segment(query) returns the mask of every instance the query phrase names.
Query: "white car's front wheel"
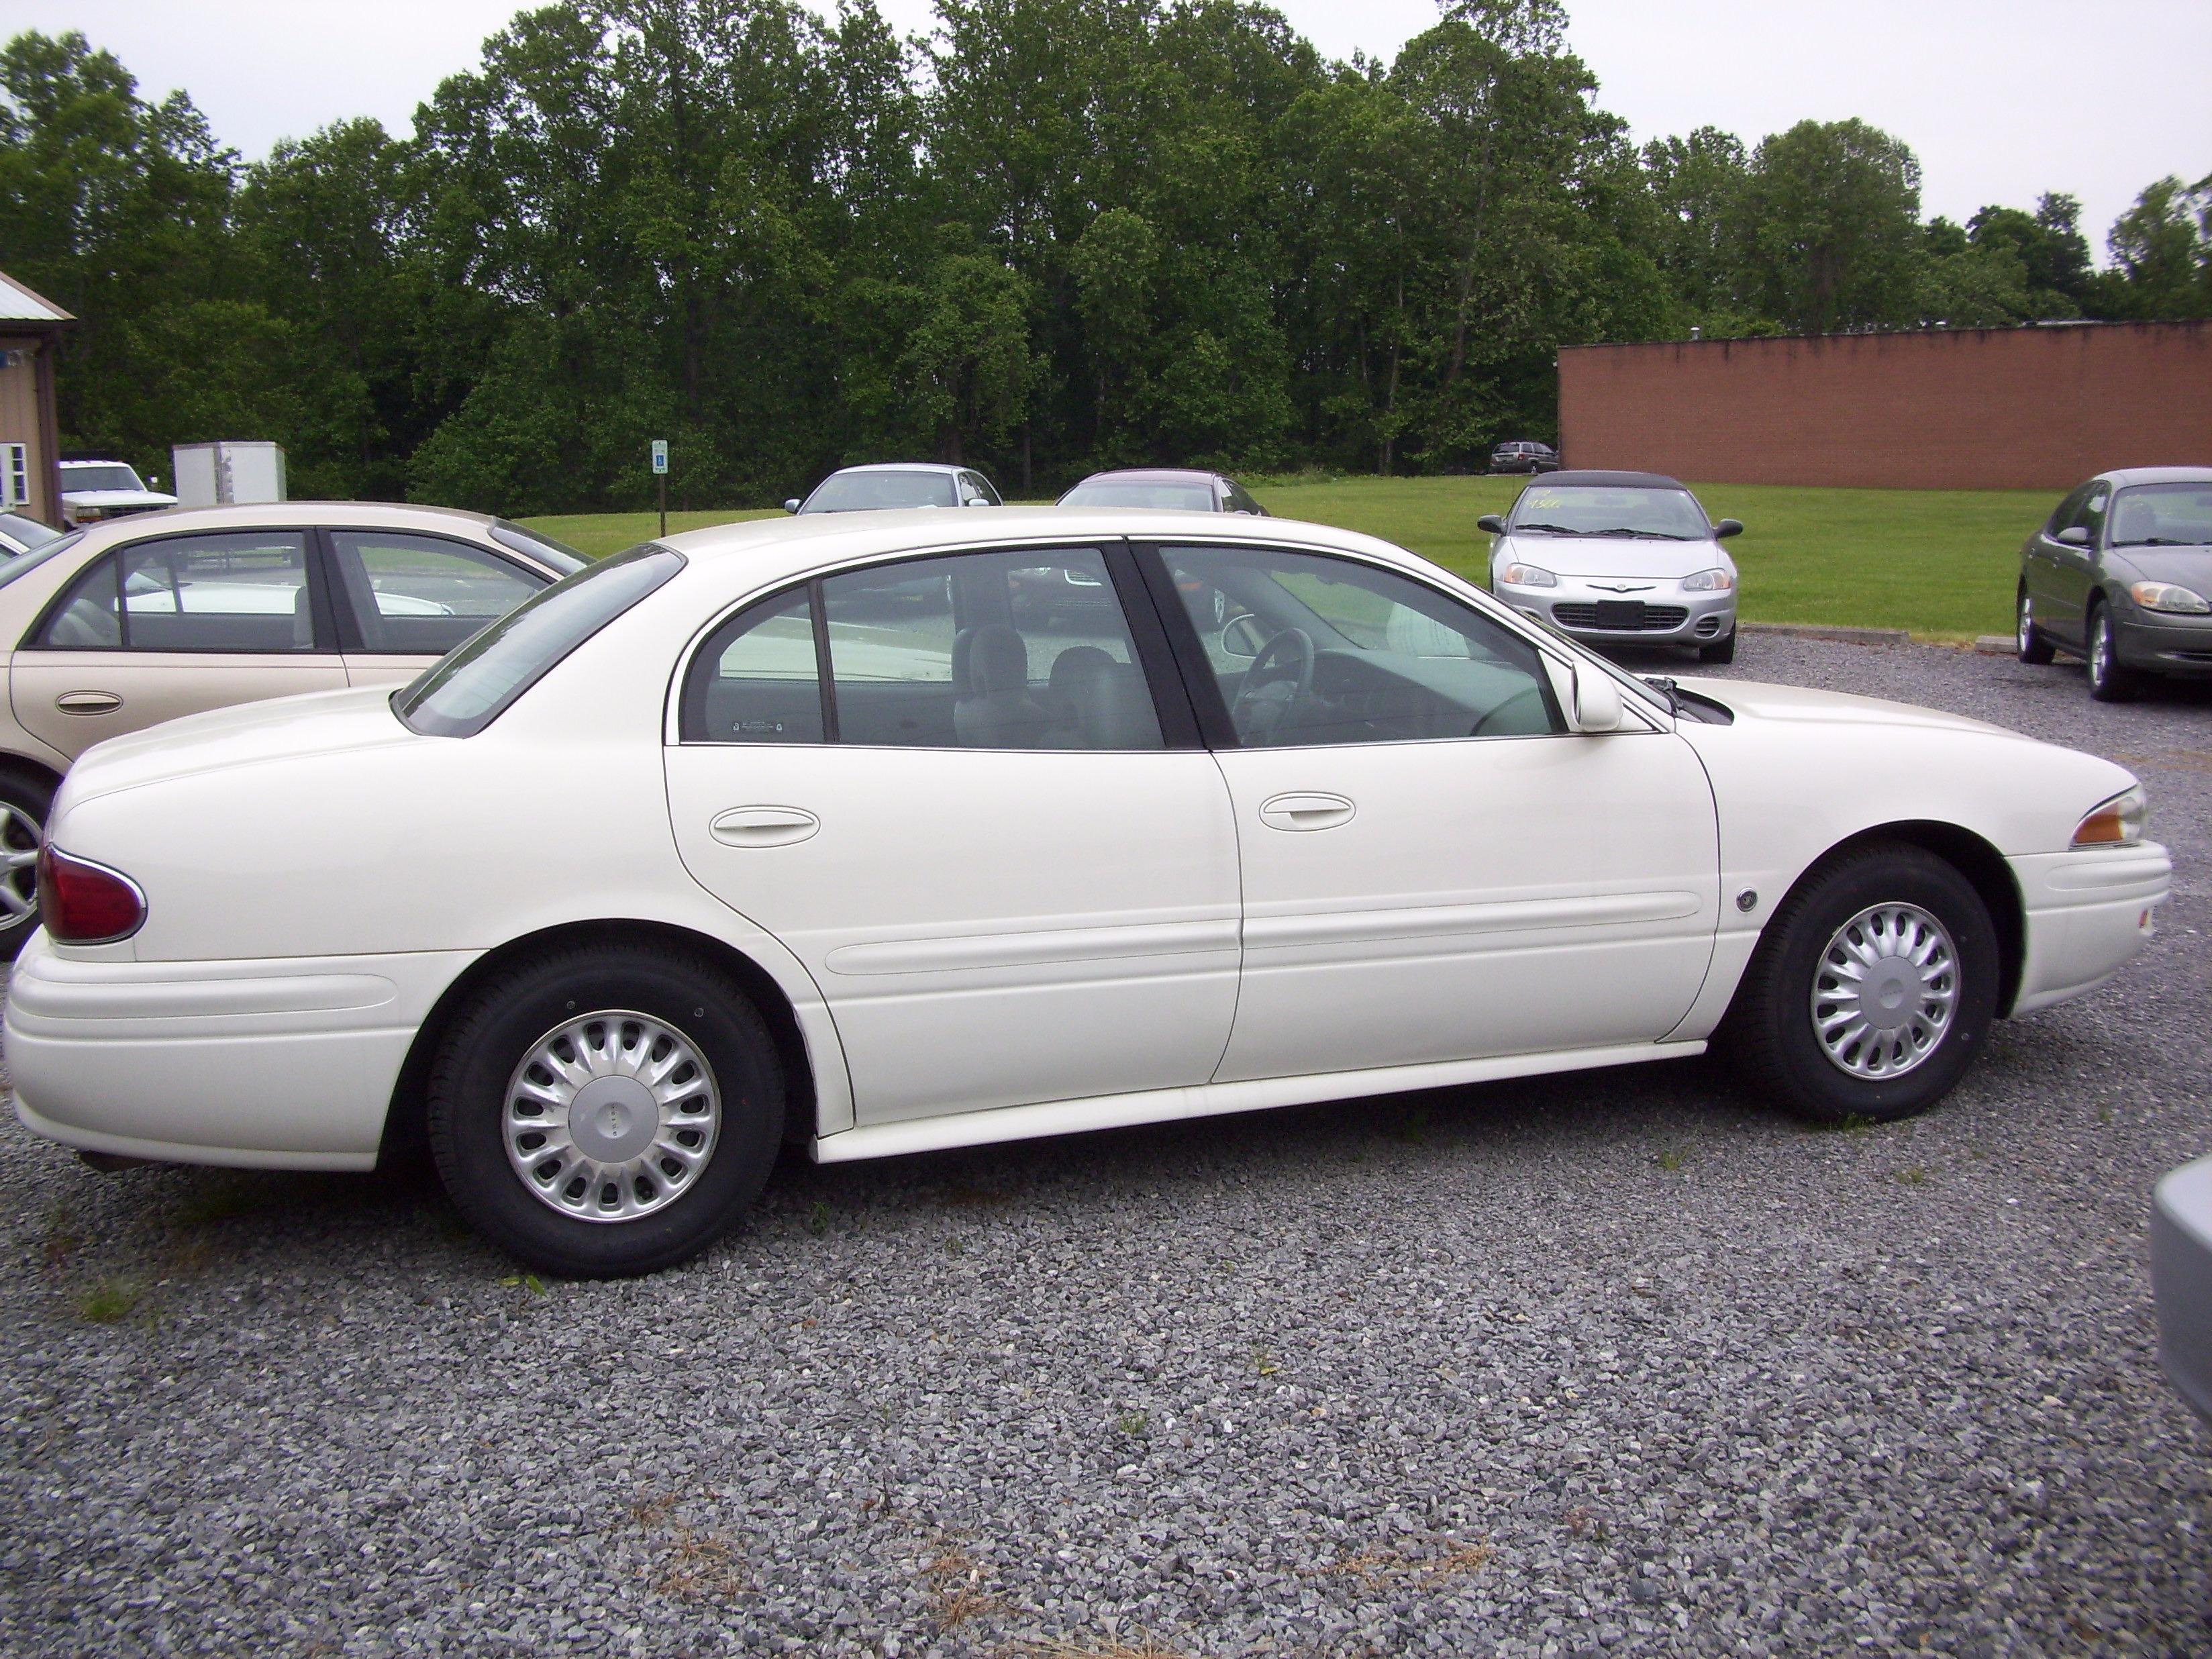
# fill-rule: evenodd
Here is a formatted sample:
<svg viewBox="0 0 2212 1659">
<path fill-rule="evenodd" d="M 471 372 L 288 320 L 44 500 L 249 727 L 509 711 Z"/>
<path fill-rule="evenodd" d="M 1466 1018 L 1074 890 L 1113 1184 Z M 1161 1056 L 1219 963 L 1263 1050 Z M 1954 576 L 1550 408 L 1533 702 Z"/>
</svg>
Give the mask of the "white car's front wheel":
<svg viewBox="0 0 2212 1659">
<path fill-rule="evenodd" d="M 707 960 L 625 945 L 562 949 L 501 975 L 481 990 L 448 1029 L 432 1074 L 428 1108 L 431 1146 L 443 1181 L 458 1207 L 476 1228 L 528 1265 L 562 1276 L 606 1277 L 648 1273 L 684 1260 L 713 1242 L 759 1194 L 781 1142 L 785 1087 L 774 1040 L 741 990 Z"/>
<path fill-rule="evenodd" d="M 2000 957 L 1995 928 L 1978 892 L 1954 866 L 1920 847 L 1882 842 L 1856 849 L 1814 873 L 1785 902 L 1763 935 L 1723 1034 L 1750 1080 L 1802 1116 L 1823 1123 L 1891 1121 L 1926 1110 L 1954 1087 L 1984 1043 L 1996 1012 Z"/>
</svg>

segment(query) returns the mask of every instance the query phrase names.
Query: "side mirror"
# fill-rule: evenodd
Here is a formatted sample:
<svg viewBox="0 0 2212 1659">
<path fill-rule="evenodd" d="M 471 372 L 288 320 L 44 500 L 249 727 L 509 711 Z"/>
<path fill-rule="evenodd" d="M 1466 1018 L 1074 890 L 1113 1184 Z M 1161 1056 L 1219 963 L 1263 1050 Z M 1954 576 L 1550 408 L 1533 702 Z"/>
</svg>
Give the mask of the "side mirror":
<svg viewBox="0 0 2212 1659">
<path fill-rule="evenodd" d="M 789 514 L 797 514 L 802 503 L 800 498 L 787 498 L 782 504 L 785 511 Z"/>
<path fill-rule="evenodd" d="M 2086 548 L 2091 544 L 2091 536 L 2087 528 L 2080 526 L 2071 526 L 2057 532 L 2055 539 L 2060 543 L 2071 546 Z"/>
<path fill-rule="evenodd" d="M 1745 527 L 1741 521 L 1731 518 L 1721 520 L 1714 528 L 1715 539 L 1725 539 L 1741 534 Z"/>
<path fill-rule="evenodd" d="M 1579 666 L 1575 670 L 1571 725 L 1577 732 L 1597 733 L 1616 732 L 1625 724 L 1626 712 L 1619 689 L 1610 677 L 1593 669 Z"/>
<path fill-rule="evenodd" d="M 1482 515 L 1478 520 L 1478 528 L 1493 535 L 1503 535 L 1507 533 L 1505 524 L 1501 515 L 1492 514 Z"/>
<path fill-rule="evenodd" d="M 1221 647 L 1230 655 L 1243 658 L 1256 658 L 1266 644 L 1267 636 L 1264 627 L 1251 613 L 1243 613 L 1231 620 L 1221 634 Z"/>
</svg>

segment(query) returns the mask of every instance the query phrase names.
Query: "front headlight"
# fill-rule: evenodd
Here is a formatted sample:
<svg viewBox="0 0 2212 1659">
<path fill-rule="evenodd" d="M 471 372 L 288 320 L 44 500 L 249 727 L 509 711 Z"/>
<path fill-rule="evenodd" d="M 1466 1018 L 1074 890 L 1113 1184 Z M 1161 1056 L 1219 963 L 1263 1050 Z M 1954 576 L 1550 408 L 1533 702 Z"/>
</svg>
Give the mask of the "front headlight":
<svg viewBox="0 0 2212 1659">
<path fill-rule="evenodd" d="M 1513 562 L 1505 565 L 1500 579 L 1503 585 L 1529 587 L 1551 587 L 1559 586 L 1559 579 L 1556 574 L 1542 568 L 1520 562 Z"/>
<path fill-rule="evenodd" d="M 1692 592 L 1723 592 L 1731 590 L 1735 585 L 1735 574 L 1724 568 L 1715 568 L 1695 573 L 1683 579 L 1681 584 L 1683 590 Z"/>
<path fill-rule="evenodd" d="M 2142 840 L 2147 817 L 2147 799 L 2142 786 L 2136 785 L 2097 806 L 2083 818 L 2074 834 L 2072 844 L 2075 848 L 2100 846 L 2126 846 L 2137 844 Z"/>
<path fill-rule="evenodd" d="M 2212 611 L 2212 604 L 2197 592 L 2177 585 L 2157 581 L 2140 581 L 2131 585 L 2128 590 L 2136 605 L 2150 611 L 2185 614 L 2205 614 Z"/>
</svg>

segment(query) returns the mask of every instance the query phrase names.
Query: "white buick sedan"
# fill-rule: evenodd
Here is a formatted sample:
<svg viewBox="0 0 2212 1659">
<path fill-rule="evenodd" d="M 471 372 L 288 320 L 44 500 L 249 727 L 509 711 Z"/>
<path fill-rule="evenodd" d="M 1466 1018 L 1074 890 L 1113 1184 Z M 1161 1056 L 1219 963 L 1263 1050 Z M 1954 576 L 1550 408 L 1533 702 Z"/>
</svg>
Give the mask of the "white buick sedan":
<svg viewBox="0 0 2212 1659">
<path fill-rule="evenodd" d="M 644 1273 L 697 1252 L 754 1198 L 787 1136 L 825 1162 L 1698 1054 L 1722 1034 L 1764 1093 L 1815 1119 L 1890 1119 L 1929 1107 L 1956 1083 L 1997 1017 L 2041 1008 L 2102 983 L 2139 948 L 2170 879 L 2134 779 L 2116 765 L 1959 718 L 1854 697 L 1745 684 L 1646 685 L 1395 546 L 1313 526 L 1220 515 L 1017 510 L 819 516 L 695 532 L 605 561 L 539 594 L 398 692 L 366 688 L 211 712 L 98 745 L 67 776 L 42 860 L 47 921 L 17 965 L 4 1031 L 22 1121 L 73 1146 L 129 1158 L 356 1170 L 424 1136 L 461 1211 L 522 1261 L 564 1274 Z M 1095 594 L 1085 606 L 1041 613 L 1013 601 L 1042 578 Z"/>
</svg>

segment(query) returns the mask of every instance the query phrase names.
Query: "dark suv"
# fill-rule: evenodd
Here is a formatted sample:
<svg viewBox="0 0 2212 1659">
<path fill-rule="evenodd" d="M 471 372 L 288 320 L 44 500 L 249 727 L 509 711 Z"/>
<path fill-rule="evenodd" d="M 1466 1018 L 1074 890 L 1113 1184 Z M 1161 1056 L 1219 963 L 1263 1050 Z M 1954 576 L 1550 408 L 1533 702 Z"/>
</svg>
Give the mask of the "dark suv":
<svg viewBox="0 0 2212 1659">
<path fill-rule="evenodd" d="M 1532 441 L 1511 441 L 1498 445 L 1491 454 L 1488 471 L 1492 473 L 1519 473 L 1535 474 L 1557 471 L 1561 464 L 1557 453 L 1547 444 Z"/>
</svg>

